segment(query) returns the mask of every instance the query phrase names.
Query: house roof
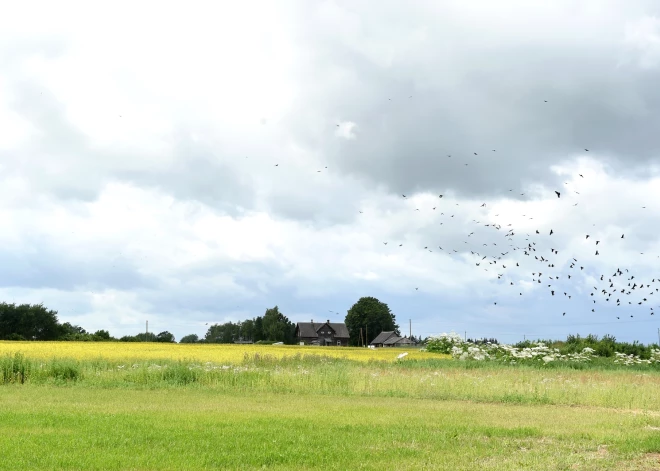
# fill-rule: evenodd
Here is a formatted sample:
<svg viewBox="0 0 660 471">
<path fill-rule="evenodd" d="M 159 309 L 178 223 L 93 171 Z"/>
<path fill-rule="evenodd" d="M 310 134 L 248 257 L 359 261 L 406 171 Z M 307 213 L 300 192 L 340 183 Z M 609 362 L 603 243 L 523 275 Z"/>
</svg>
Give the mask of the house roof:
<svg viewBox="0 0 660 471">
<path fill-rule="evenodd" d="M 389 339 L 390 337 L 394 336 L 398 338 L 395 333 L 394 331 L 388 331 L 386 332 L 382 332 L 375 338 L 373 340 L 370 344 L 374 345 L 377 344 L 385 344 L 385 341 Z"/>
<path fill-rule="evenodd" d="M 402 341 L 402 337 L 395 335 L 391 336 L 389 338 L 382 342 L 384 346 L 385 345 L 392 345 L 398 343 L 401 339 Z"/>
<path fill-rule="evenodd" d="M 408 338 L 402 337 L 404 338 L 400 338 L 396 343 L 401 344 L 415 344 L 415 342 L 414 342 Z"/>
<path fill-rule="evenodd" d="M 335 332 L 335 338 L 350 338 L 349 331 L 344 323 L 335 323 L 327 322 L 323 323 L 307 322 L 298 322 L 297 327 L 301 337 L 310 338 L 318 337 L 318 332 L 323 327 L 327 325 Z"/>
</svg>

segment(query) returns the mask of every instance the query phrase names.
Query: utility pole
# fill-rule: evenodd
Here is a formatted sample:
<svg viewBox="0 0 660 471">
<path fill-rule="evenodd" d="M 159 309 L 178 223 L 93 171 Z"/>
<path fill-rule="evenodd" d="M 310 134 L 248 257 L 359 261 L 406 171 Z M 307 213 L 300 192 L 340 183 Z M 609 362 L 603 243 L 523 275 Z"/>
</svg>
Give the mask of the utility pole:
<svg viewBox="0 0 660 471">
<path fill-rule="evenodd" d="M 146 320 L 146 330 L 145 341 L 148 341 L 148 320 Z"/>
<path fill-rule="evenodd" d="M 658 336 L 659 344 L 658 344 L 660 347 L 660 328 L 658 328 Z"/>
<path fill-rule="evenodd" d="M 409 340 L 412 336 L 411 320 L 412 319 L 409 319 Z"/>
<path fill-rule="evenodd" d="M 368 326 L 365 326 L 365 347 L 367 347 L 367 343 L 366 343 L 368 339 Z"/>
<path fill-rule="evenodd" d="M 465 331 L 465 335 L 464 340 L 467 341 L 467 331 Z"/>
</svg>

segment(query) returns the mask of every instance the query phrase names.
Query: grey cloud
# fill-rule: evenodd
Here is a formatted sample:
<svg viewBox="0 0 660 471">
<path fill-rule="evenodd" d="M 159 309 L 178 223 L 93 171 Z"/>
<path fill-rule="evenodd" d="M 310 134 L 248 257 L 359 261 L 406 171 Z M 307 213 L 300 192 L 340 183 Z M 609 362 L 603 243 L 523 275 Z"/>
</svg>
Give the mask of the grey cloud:
<svg viewBox="0 0 660 471">
<path fill-rule="evenodd" d="M 138 261 L 116 256 L 111 257 L 95 256 L 86 256 L 82 254 L 69 254 L 63 247 L 59 247 L 43 236 L 25 236 L 24 244 L 31 250 L 21 251 L 0 251 L 0 264 L 3 268 L 0 272 L 0 288 L 22 287 L 33 289 L 52 289 L 72 291 L 80 289 L 109 289 L 126 290 L 155 287 L 154 281 L 140 273 Z"/>
<path fill-rule="evenodd" d="M 323 150 L 329 161 L 346 174 L 356 174 L 388 186 L 396 193 L 418 190 L 456 190 L 461 195 L 498 196 L 529 181 L 559 182 L 548 171 L 548 166 L 589 149 L 590 154 L 625 166 L 650 164 L 660 151 L 660 143 L 654 137 L 660 124 L 658 72 L 640 69 L 635 63 L 618 67 L 618 60 L 626 51 L 621 30 L 623 24 L 590 24 L 586 16 L 555 32 L 556 37 L 519 37 L 516 31 L 509 32 L 517 41 L 501 36 L 504 32 L 471 30 L 447 12 L 446 16 L 425 17 L 408 24 L 394 33 L 402 40 L 416 28 L 427 26 L 428 38 L 421 47 L 395 57 L 391 66 L 384 66 L 364 53 L 360 44 L 349 44 L 339 33 L 322 35 L 322 21 L 313 15 L 303 33 L 307 49 L 316 51 L 299 77 L 302 88 L 297 111 L 290 121 L 297 141 L 313 150 Z M 357 122 L 359 137 L 353 141 L 338 140 L 333 133 L 334 124 L 325 118 L 336 115 Z M 360 40 L 378 39 L 378 30 L 370 37 L 371 29 L 381 18 L 371 19 L 366 10 L 354 7 L 365 31 Z"/>
<path fill-rule="evenodd" d="M 14 82 L 14 110 L 31 123 L 37 131 L 36 137 L 23 152 L 22 158 L 12 158 L 9 152 L 4 152 L 2 158 L 9 174 L 27 175 L 35 193 L 45 192 L 61 200 L 93 201 L 97 198 L 105 183 L 114 180 L 129 181 L 141 186 L 154 187 L 178 199 L 201 201 L 216 209 L 237 215 L 241 212 L 237 207 L 251 208 L 254 204 L 254 188 L 249 174 L 239 173 L 235 167 L 225 163 L 233 157 L 217 151 L 202 142 L 192 142 L 189 129 L 180 129 L 172 138 L 174 165 L 152 168 L 141 166 L 135 170 L 134 162 L 146 157 L 129 151 L 98 150 L 92 147 L 86 137 L 65 117 L 65 108 L 54 95 L 34 81 L 25 79 Z"/>
</svg>

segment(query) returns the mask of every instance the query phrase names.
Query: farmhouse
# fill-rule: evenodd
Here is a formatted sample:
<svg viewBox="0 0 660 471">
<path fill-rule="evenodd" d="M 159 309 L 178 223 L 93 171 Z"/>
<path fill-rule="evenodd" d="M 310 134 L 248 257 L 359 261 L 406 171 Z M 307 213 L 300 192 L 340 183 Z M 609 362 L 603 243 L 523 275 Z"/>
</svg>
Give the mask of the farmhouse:
<svg viewBox="0 0 660 471">
<path fill-rule="evenodd" d="M 312 320 L 311 322 L 300 322 L 296 324 L 295 335 L 298 341 L 305 344 L 327 346 L 331 345 L 340 346 L 348 346 L 349 338 L 349 331 L 344 323 L 332 323 L 328 320 L 324 323 L 316 323 Z"/>
<path fill-rule="evenodd" d="M 394 331 L 388 331 L 386 332 L 382 332 L 369 344 L 375 347 L 399 347 L 414 346 L 416 343 L 407 338 L 398 336 Z"/>
</svg>

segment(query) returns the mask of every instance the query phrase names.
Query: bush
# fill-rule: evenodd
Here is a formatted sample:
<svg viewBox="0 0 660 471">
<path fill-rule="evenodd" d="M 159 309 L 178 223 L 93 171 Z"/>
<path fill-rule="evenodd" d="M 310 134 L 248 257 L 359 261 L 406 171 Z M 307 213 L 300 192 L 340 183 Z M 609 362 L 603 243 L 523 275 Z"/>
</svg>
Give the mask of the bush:
<svg viewBox="0 0 660 471">
<path fill-rule="evenodd" d="M 453 331 L 449 334 L 443 333 L 438 336 L 429 337 L 426 343 L 426 350 L 430 352 L 447 354 L 451 354 L 454 347 L 465 343 L 461 337 Z"/>
<path fill-rule="evenodd" d="M 6 336 L 4 340 L 15 341 L 25 341 L 26 339 L 25 337 L 19 334 L 15 333 L 12 333 L 7 336 Z"/>
</svg>

